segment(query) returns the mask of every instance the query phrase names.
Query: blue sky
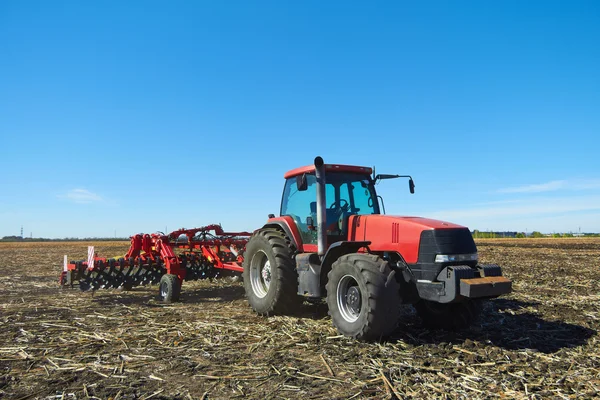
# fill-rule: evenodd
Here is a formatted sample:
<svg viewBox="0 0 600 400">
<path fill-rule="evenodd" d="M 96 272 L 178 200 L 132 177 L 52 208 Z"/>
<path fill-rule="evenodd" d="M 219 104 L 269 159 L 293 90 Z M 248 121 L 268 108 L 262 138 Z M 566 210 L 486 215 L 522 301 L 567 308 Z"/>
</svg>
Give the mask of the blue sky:
<svg viewBox="0 0 600 400">
<path fill-rule="evenodd" d="M 110 236 L 219 223 L 227 230 L 258 229 L 270 213 L 278 212 L 285 171 L 309 163 L 319 154 L 328 162 L 376 166 L 378 172 L 412 174 L 417 192 L 410 196 L 405 182 L 389 180 L 378 185 L 389 214 L 425 216 L 448 220 L 481 230 L 600 231 L 600 3 L 596 1 L 409 2 L 153 1 L 133 2 L 5 1 L 0 3 L 0 163 L 0 236 L 18 234 L 23 224 L 26 236 L 63 237 Z"/>
</svg>

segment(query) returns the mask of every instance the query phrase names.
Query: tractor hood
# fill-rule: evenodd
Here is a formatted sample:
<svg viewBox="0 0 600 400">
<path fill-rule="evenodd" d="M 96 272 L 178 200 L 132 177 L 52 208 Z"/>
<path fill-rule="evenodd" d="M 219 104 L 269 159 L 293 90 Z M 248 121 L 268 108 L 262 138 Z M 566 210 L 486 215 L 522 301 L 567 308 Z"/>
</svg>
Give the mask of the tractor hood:
<svg viewBox="0 0 600 400">
<path fill-rule="evenodd" d="M 448 240 L 456 242 L 473 241 L 468 227 L 448 222 L 418 217 L 383 215 L 356 215 L 349 218 L 349 240 L 371 241 L 370 249 L 374 251 L 385 251 L 396 250 L 402 255 L 407 263 L 416 263 L 419 255 L 419 245 L 424 231 L 443 231 L 443 236 Z"/>
<path fill-rule="evenodd" d="M 398 222 L 403 224 L 404 226 L 411 225 L 422 227 L 424 229 L 437 229 L 460 228 L 466 228 L 464 226 L 440 220 L 425 218 L 421 217 L 407 216 L 379 215 L 370 215 L 369 218 L 374 221 L 376 218 L 380 218 L 383 220 L 393 220 L 393 222 Z"/>
</svg>

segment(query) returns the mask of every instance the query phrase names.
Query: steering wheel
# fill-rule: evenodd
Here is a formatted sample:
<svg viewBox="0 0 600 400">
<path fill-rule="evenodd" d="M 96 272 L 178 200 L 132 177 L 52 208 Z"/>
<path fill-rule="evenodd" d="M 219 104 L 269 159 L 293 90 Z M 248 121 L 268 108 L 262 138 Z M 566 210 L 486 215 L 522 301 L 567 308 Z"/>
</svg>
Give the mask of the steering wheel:
<svg viewBox="0 0 600 400">
<path fill-rule="evenodd" d="M 343 199 L 340 199 L 339 204 L 340 202 L 340 208 L 339 206 L 340 213 L 343 212 L 347 212 L 349 208 L 349 204 L 347 200 Z M 329 209 L 334 209 L 336 206 L 338 202 L 336 202 L 334 201 L 329 207 Z"/>
<path fill-rule="evenodd" d="M 342 230 L 343 221 L 341 217 L 346 213 L 348 212 L 350 207 L 348 201 L 344 199 L 340 199 L 339 203 L 339 207 L 336 211 L 335 217 L 337 221 L 335 223 L 339 233 L 340 231 L 341 234 Z M 334 202 L 330 205 L 329 209 L 335 209 L 338 202 Z"/>
</svg>

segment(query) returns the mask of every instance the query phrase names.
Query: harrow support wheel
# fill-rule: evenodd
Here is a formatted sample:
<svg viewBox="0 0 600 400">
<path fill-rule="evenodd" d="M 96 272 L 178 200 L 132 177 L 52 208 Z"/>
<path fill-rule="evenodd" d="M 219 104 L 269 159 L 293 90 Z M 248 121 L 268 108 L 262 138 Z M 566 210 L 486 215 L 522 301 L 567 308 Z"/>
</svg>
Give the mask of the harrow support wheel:
<svg viewBox="0 0 600 400">
<path fill-rule="evenodd" d="M 328 308 L 334 325 L 340 333 L 346 336 L 365 341 L 378 340 L 391 334 L 397 325 L 400 307 L 400 286 L 395 277 L 395 272 L 390 268 L 388 263 L 376 255 L 355 253 L 342 256 L 333 263 L 326 286 Z"/>
<path fill-rule="evenodd" d="M 289 314 L 297 310 L 301 303 L 301 297 L 297 295 L 298 287 L 298 277 L 295 263 L 292 258 L 294 250 L 290 244 L 290 240 L 279 230 L 266 228 L 258 231 L 248 242 L 244 256 L 243 271 L 243 278 L 246 295 L 250 306 L 260 315 L 268 316 L 276 314 Z"/>
<path fill-rule="evenodd" d="M 168 303 L 174 302 L 179 300 L 181 289 L 181 282 L 177 275 L 171 274 L 164 274 L 160 280 L 159 289 L 159 300 Z"/>
</svg>

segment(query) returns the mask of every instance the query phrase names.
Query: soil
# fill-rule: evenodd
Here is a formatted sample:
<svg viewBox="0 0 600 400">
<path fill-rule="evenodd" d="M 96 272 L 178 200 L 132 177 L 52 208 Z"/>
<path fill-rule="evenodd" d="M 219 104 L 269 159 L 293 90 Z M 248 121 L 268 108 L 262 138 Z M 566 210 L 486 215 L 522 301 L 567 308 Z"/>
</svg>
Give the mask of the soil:
<svg viewBox="0 0 600 400">
<path fill-rule="evenodd" d="M 410 305 L 404 306 L 399 326 L 391 339 L 381 343 L 361 343 L 341 336 L 334 329 L 324 304 L 305 304 L 296 316 L 258 317 L 248 306 L 241 281 L 228 277 L 184 284 L 180 303 L 166 304 L 157 301 L 158 286 L 137 287 L 130 291 L 110 290 L 83 293 L 77 288 L 59 288 L 58 281 L 64 253 L 71 259 L 85 259 L 88 242 L 0 243 L 0 398 L 15 399 L 95 398 L 108 399 L 217 399 L 250 398 L 262 399 L 437 398 L 559 398 L 600 398 L 600 239 L 568 239 L 494 239 L 477 241 L 481 262 L 500 264 L 505 275 L 513 280 L 513 293 L 485 303 L 482 318 L 468 330 L 457 332 L 435 331 L 424 328 Z M 111 257 L 124 255 L 129 245 L 125 242 L 95 242 L 99 255 Z"/>
</svg>

